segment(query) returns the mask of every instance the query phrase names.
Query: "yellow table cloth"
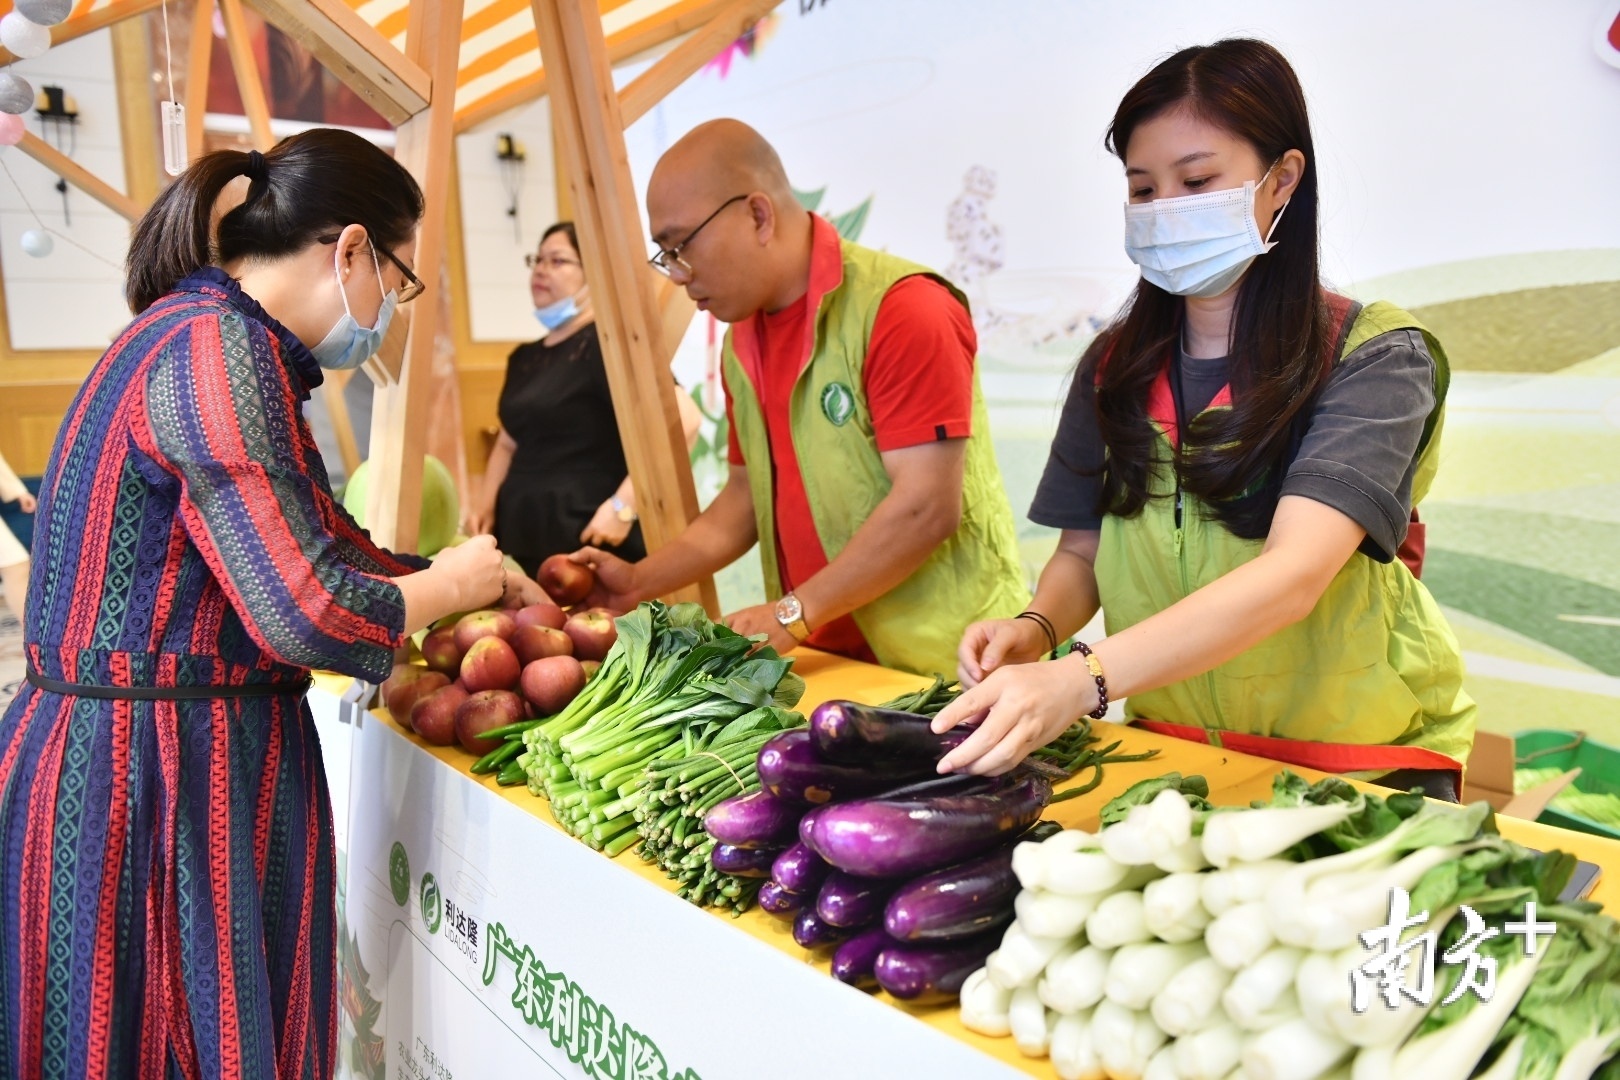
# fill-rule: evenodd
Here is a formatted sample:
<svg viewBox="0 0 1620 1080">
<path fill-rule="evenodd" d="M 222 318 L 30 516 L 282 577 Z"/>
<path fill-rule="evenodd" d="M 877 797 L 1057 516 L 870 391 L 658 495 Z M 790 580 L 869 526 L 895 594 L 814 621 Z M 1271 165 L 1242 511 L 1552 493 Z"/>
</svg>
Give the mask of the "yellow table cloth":
<svg viewBox="0 0 1620 1080">
<path fill-rule="evenodd" d="M 1171 771 L 1206 776 L 1212 803 L 1234 806 L 1269 797 L 1274 776 L 1284 768 L 1278 763 L 1102 722 L 1095 728 L 1106 742 L 1122 740 L 1121 753 L 1136 753 L 1158 748 L 1158 756 L 1148 761 L 1108 766 L 1101 787 L 1087 795 L 1054 805 L 1045 816 L 1067 827 L 1096 830 L 1101 806 L 1135 782 Z M 796 671 L 806 679 L 807 689 L 799 708 L 806 712 L 826 700 L 845 699 L 876 703 L 926 685 L 926 679 L 802 648 L 794 653 Z M 1620 842 L 1499 816 L 1500 833 L 1518 842 L 1542 850 L 1562 849 L 1605 870 L 1592 897 L 1611 912 L 1620 910 Z M 1022 1057 L 1009 1038 L 986 1038 L 962 1027 L 955 1005 L 916 1008 L 874 991 L 873 998 L 908 1013 L 952 1037 L 1033 1076 L 1052 1078 L 1056 1074 L 1047 1060 Z M 545 801 L 530 795 L 524 786 L 501 788 L 491 776 L 473 776 L 469 770 L 475 759 L 459 747 L 434 747 L 396 724 L 401 733 L 431 754 L 485 786 L 494 795 L 519 805 L 550 827 L 557 828 Z M 739 917 L 717 911 L 714 915 L 797 959 L 826 971 L 830 958 L 807 953 L 792 940 L 790 923 L 754 909 Z M 674 885 L 657 869 L 628 851 L 615 860 L 619 866 L 674 893 Z M 323 675 L 318 681 L 338 693 L 347 681 Z M 1316 777 L 1310 770 L 1297 769 L 1301 775 Z"/>
</svg>

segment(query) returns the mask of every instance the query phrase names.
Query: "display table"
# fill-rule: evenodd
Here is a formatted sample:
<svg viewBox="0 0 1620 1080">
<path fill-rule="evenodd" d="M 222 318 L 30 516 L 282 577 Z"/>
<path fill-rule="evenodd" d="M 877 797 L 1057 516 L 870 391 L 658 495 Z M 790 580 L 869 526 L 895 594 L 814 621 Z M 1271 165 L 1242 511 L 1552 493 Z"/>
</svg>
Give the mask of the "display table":
<svg viewBox="0 0 1620 1080">
<path fill-rule="evenodd" d="M 699 909 L 676 898 L 669 880 L 630 851 L 611 860 L 569 837 L 551 820 L 546 801 L 467 772 L 474 759 L 459 748 L 430 747 L 385 715 L 341 708 L 346 681 L 322 677 L 311 694 L 336 806 L 345 898 L 343 1074 L 404 1079 L 543 1075 L 630 1078 L 849 1077 L 1056 1075 L 1047 1061 L 1022 1058 L 1009 1039 L 986 1039 L 962 1028 L 954 1006 L 918 1008 L 844 986 L 826 975 L 827 956 L 812 957 L 793 943 L 788 924 L 754 909 L 740 917 Z M 1099 725 L 1106 740 L 1122 739 L 1124 753 L 1159 748 L 1155 760 L 1111 766 L 1097 792 L 1055 805 L 1046 816 L 1070 827 L 1095 829 L 1101 805 L 1135 781 L 1173 770 L 1207 776 L 1214 803 L 1235 804 L 1268 797 L 1276 763 L 1111 725 Z M 822 654 L 801 652 L 795 669 L 808 681 L 802 711 L 836 697 L 875 702 L 921 686 L 924 679 Z M 1620 843 L 1502 817 L 1502 834 L 1532 847 L 1564 849 L 1607 869 L 1593 898 L 1620 909 Z M 387 1058 L 382 1070 L 350 1071 L 356 1049 L 376 1055 L 379 1046 Z"/>
</svg>

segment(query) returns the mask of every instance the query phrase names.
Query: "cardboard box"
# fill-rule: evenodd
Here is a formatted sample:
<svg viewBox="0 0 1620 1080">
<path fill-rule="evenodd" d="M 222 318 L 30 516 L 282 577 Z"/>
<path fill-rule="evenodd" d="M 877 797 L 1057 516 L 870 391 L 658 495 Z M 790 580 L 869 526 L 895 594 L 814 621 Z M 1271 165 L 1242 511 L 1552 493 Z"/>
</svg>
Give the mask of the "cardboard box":
<svg viewBox="0 0 1620 1080">
<path fill-rule="evenodd" d="M 1580 768 L 1572 769 L 1523 793 L 1514 793 L 1515 743 L 1511 737 L 1487 732 L 1477 732 L 1474 746 L 1466 765 L 1462 796 L 1464 804 L 1484 799 L 1499 813 L 1526 820 L 1535 820 L 1557 794 L 1580 774 Z"/>
</svg>

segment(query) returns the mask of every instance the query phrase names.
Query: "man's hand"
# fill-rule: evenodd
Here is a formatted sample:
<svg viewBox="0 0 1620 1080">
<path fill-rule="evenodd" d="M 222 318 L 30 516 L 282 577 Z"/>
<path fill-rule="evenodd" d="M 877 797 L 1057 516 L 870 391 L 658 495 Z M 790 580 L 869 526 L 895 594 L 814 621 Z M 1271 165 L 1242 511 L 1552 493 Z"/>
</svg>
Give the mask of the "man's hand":
<svg viewBox="0 0 1620 1080">
<path fill-rule="evenodd" d="M 642 600 L 636 585 L 636 565 L 595 547 L 586 547 L 569 555 L 570 561 L 590 567 L 596 575 L 596 584 L 586 601 L 586 606 L 601 606 L 620 613 L 632 611 Z"/>
<path fill-rule="evenodd" d="M 767 635 L 767 643 L 779 653 L 784 654 L 797 647 L 798 643 L 776 619 L 774 604 L 763 604 L 739 610 L 723 620 L 731 629 L 746 636 Z"/>
<path fill-rule="evenodd" d="M 22 512 L 26 514 L 33 514 L 37 508 L 37 499 L 32 493 L 24 492 L 17 501 Z"/>
</svg>

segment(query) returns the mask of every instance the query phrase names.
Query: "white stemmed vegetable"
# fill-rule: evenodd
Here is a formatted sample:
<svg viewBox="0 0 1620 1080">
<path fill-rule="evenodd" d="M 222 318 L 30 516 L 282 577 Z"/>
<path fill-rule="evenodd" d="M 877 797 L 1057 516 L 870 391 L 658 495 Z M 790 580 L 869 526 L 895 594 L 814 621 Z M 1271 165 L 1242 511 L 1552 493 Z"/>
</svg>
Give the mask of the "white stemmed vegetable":
<svg viewBox="0 0 1620 1080">
<path fill-rule="evenodd" d="M 1165 1042 L 1167 1038 L 1146 1013 L 1134 1011 L 1106 1000 L 1099 1004 L 1093 1014 L 1093 1039 L 1105 1070 L 1111 1077 L 1140 1080 L 1152 1056 Z"/>
<path fill-rule="evenodd" d="M 1202 904 L 1212 916 L 1218 916 L 1241 904 L 1263 899 L 1272 881 L 1282 874 L 1294 869 L 1299 864 L 1283 860 L 1275 859 L 1261 862 L 1237 864 L 1225 869 L 1199 875 Z"/>
<path fill-rule="evenodd" d="M 1060 1016 L 1051 1034 L 1049 1052 L 1051 1062 L 1060 1080 L 1104 1080 L 1105 1074 L 1093 1044 L 1091 1030 L 1091 1015 L 1089 1011 Z"/>
<path fill-rule="evenodd" d="M 1116 889 L 1130 868 L 1126 865 L 1118 862 L 1099 849 L 1081 850 L 1052 850 L 1043 852 L 1041 867 L 1041 886 L 1050 892 L 1073 897 L 1091 897 Z"/>
<path fill-rule="evenodd" d="M 1212 921 L 1206 931 L 1205 938 L 1211 956 L 1231 970 L 1236 971 L 1255 961 L 1275 943 L 1267 904 L 1263 901 L 1255 901 L 1228 910 Z"/>
<path fill-rule="evenodd" d="M 1240 1064 L 1251 1080 L 1315 1080 L 1327 1073 L 1349 1057 L 1353 1048 L 1343 1040 L 1318 1030 L 1303 1018 L 1297 1018 L 1250 1038 L 1244 1047 Z M 1426 1074 L 1395 1073 L 1390 1076 L 1411 1076 L 1415 1080 L 1431 1080 Z"/>
<path fill-rule="evenodd" d="M 1300 950 L 1285 946 L 1278 946 L 1268 950 L 1252 964 L 1236 972 L 1221 997 L 1222 1007 L 1227 1015 L 1238 1028 L 1248 1031 L 1260 1031 L 1277 1024 L 1300 1010 L 1293 993 L 1295 976 L 1306 954 Z M 1339 994 L 1346 994 L 1345 987 L 1340 985 Z"/>
<path fill-rule="evenodd" d="M 1025 841 L 1015 846 L 1013 853 L 1013 871 L 1023 888 L 1030 889 L 1045 887 L 1045 863 L 1052 855 L 1062 853 L 1066 854 L 1097 847 L 1097 840 L 1092 834 L 1079 830 L 1066 830 L 1041 841 Z"/>
<path fill-rule="evenodd" d="M 1236 862 L 1255 862 L 1274 858 L 1305 839 L 1345 821 L 1361 810 L 1365 803 L 1364 798 L 1354 803 L 1257 808 L 1234 812 L 1213 812 L 1205 818 L 1201 839 L 1204 856 L 1215 868 L 1224 869 Z"/>
<path fill-rule="evenodd" d="M 1410 1038 L 1396 1050 L 1386 1046 L 1363 1049 L 1355 1058 L 1353 1080 L 1371 1080 L 1375 1077 L 1417 1077 L 1423 1080 L 1466 1080 L 1489 1049 L 1531 983 L 1548 947 L 1545 940 L 1533 959 L 1520 957 L 1503 970 L 1499 963 L 1495 988 L 1489 1002 L 1476 1003 L 1465 1013 L 1448 1024 Z"/>
<path fill-rule="evenodd" d="M 1143 1080 L 1180 1080 L 1176 1066 L 1173 1045 L 1167 1044 L 1156 1051 L 1149 1061 L 1143 1072 Z"/>
<path fill-rule="evenodd" d="M 987 1036 L 1000 1037 L 1010 1034 L 1009 1009 L 1013 993 L 994 984 L 985 969 L 981 968 L 969 976 L 962 986 L 959 999 L 961 1020 L 968 1029 Z"/>
<path fill-rule="evenodd" d="M 1034 983 L 1054 955 L 1068 943 L 1067 939 L 1034 937 L 1016 921 L 1009 926 L 999 948 L 987 958 L 986 968 L 992 981 L 1004 989 L 1011 990 Z"/>
<path fill-rule="evenodd" d="M 1049 1036 L 1048 1015 L 1033 986 L 1025 986 L 1013 991 L 1008 1012 L 1010 1029 L 1016 1046 L 1023 1055 L 1030 1057 L 1043 1057 L 1047 1054 Z"/>
<path fill-rule="evenodd" d="M 1153 999 L 1150 1008 L 1151 1015 L 1160 1028 L 1173 1037 L 1180 1037 L 1208 1026 L 1214 1018 L 1221 1016 L 1221 996 L 1233 978 L 1232 973 L 1207 956 L 1191 963 L 1173 977 Z"/>
<path fill-rule="evenodd" d="M 1102 900 L 1087 921 L 1085 929 L 1088 940 L 1100 948 L 1111 949 L 1152 940 L 1153 936 L 1146 926 L 1143 894 L 1139 891 L 1116 892 Z"/>
<path fill-rule="evenodd" d="M 1107 973 L 1113 953 L 1089 945 L 1072 953 L 1057 956 L 1048 966 L 1038 985 L 1038 992 L 1046 1005 L 1058 1013 L 1069 1014 L 1092 1008 L 1104 998 Z"/>
<path fill-rule="evenodd" d="M 1178 1075 L 1184 1080 L 1224 1080 L 1240 1063 L 1244 1037 L 1242 1032 L 1227 1024 L 1216 1024 L 1210 1027 L 1179 1038 L 1174 1043 Z"/>
<path fill-rule="evenodd" d="M 1483 819 L 1492 811 L 1487 803 L 1460 809 L 1445 809 L 1429 804 L 1382 837 L 1359 848 L 1301 863 L 1272 882 L 1266 896 L 1268 919 L 1278 942 L 1330 952 L 1354 944 L 1360 933 L 1383 922 L 1392 886 L 1410 889 L 1427 870 L 1464 854 L 1476 845 Z M 1406 861 L 1400 858 L 1405 852 L 1416 853 Z"/>
<path fill-rule="evenodd" d="M 1039 937 L 1067 939 L 1077 936 L 1101 899 L 1099 895 L 1069 896 L 1043 889 L 1026 889 L 1016 897 L 1014 904 L 1016 918 L 1029 934 Z"/>
<path fill-rule="evenodd" d="M 1203 906 L 1201 896 L 1201 878 L 1206 875 L 1195 873 L 1172 873 L 1146 885 L 1143 890 L 1144 906 L 1144 924 L 1149 931 L 1161 940 L 1174 943 L 1193 941 L 1202 937 L 1212 918 Z"/>
<path fill-rule="evenodd" d="M 1209 955 L 1202 942 L 1176 944 L 1151 942 L 1124 946 L 1116 951 L 1110 963 L 1105 983 L 1105 995 L 1109 1000 L 1134 1010 L 1146 1010 L 1177 973 Z"/>
</svg>

